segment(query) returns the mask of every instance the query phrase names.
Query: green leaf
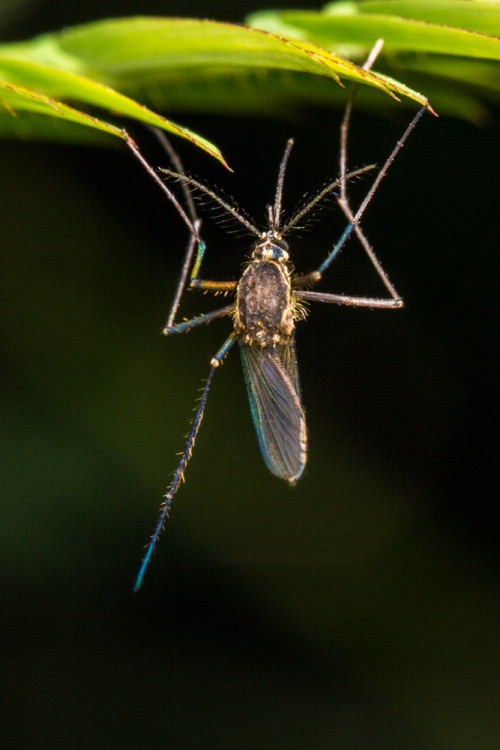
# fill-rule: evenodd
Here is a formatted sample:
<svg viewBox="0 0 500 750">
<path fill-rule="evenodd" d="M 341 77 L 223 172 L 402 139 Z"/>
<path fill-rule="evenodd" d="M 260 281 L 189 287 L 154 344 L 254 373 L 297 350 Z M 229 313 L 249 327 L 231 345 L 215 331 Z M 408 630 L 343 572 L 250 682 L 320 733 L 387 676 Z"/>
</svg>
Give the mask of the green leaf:
<svg viewBox="0 0 500 750">
<path fill-rule="evenodd" d="M 159 79 L 165 82 L 171 75 L 178 83 L 180 75 L 195 70 L 205 76 L 221 70 L 276 69 L 309 73 L 338 79 L 345 78 L 371 85 L 384 91 L 410 97 L 422 104 L 426 104 L 426 98 L 396 82 L 366 71 L 354 64 L 312 43 L 298 39 L 290 39 L 247 27 L 202 20 L 147 18 L 140 17 L 101 21 L 71 29 L 61 33 L 44 35 L 26 43 L 6 45 L 0 48 L 0 55 L 28 57 L 32 61 L 80 74 L 118 88 L 127 88 L 145 80 L 152 84 Z M 59 93 L 64 92 L 68 95 L 85 96 L 85 91 L 73 92 L 73 84 L 68 81 L 69 87 L 59 80 Z"/>
<path fill-rule="evenodd" d="M 278 33 L 293 34 L 360 61 L 365 59 L 377 38 L 384 39 L 384 47 L 376 62 L 376 69 L 403 79 L 414 88 L 423 90 L 438 110 L 452 112 L 467 118 L 479 120 L 484 118 L 486 111 L 481 101 L 498 100 L 500 77 L 498 62 L 500 53 L 500 3 L 477 0 L 367 0 L 363 2 L 342 1 L 330 3 L 320 12 L 298 11 L 265 11 L 254 14 L 247 20 L 254 25 Z"/>
<path fill-rule="evenodd" d="M 494 0 L 388 0 L 382 1 L 370 0 L 363 2 L 348 4 L 357 7 L 362 14 L 371 14 L 392 15 L 407 19 L 413 19 L 439 25 L 457 28 L 490 35 L 500 35 L 500 5 Z M 342 10 L 343 3 L 332 2 L 323 7 L 323 13 L 338 15 Z"/>
<path fill-rule="evenodd" d="M 123 134 L 120 129 L 91 116 L 81 112 L 61 102 L 22 87 L 0 81 L 0 103 L 8 117 L 15 119 L 19 116 L 19 112 L 46 116 L 89 127 L 123 138 Z"/>
<path fill-rule="evenodd" d="M 309 12 L 287 12 L 283 14 L 286 22 L 295 26 L 328 48 L 338 42 L 345 43 L 353 42 L 370 48 L 377 38 L 382 38 L 387 49 L 392 51 L 431 52 L 442 54 L 455 54 L 468 57 L 479 57 L 498 60 L 500 56 L 500 39 L 460 28 L 454 28 L 416 19 L 365 12 L 364 6 L 373 7 L 395 5 L 399 6 L 399 2 L 374 3 L 363 4 L 361 13 L 350 15 L 331 13 L 320 14 Z"/>
<path fill-rule="evenodd" d="M 275 106 L 277 89 L 281 89 L 281 98 L 286 100 L 286 87 L 277 74 L 291 76 L 302 88 L 301 97 L 307 98 L 307 87 L 313 80 L 322 79 L 326 97 L 333 95 L 342 78 L 366 84 L 395 98 L 402 96 L 426 105 L 427 98 L 392 78 L 366 71 L 355 64 L 307 40 L 276 35 L 262 30 L 213 21 L 138 17 L 101 21 L 37 37 L 30 41 L 0 45 L 0 77 L 7 86 L 18 87 L 18 98 L 4 98 L 6 112 L 15 111 L 20 119 L 26 111 L 57 118 L 65 111 L 64 118 L 116 135 L 120 129 L 109 126 L 98 118 L 87 116 L 72 109 L 70 118 L 63 101 L 77 102 L 81 105 L 97 107 L 156 126 L 189 139 L 222 160 L 219 150 L 203 138 L 155 113 L 137 101 L 156 99 L 163 108 L 208 109 L 226 111 L 231 107 L 250 111 Z M 0 124 L 0 132 L 10 132 L 23 122 L 16 123 Z M 49 97 L 52 102 L 39 109 L 39 96 Z M 34 129 L 41 120 L 30 118 L 30 127 Z M 266 87 L 269 78 L 272 82 L 271 93 Z"/>
<path fill-rule="evenodd" d="M 8 112 L 12 114 L 22 111 L 32 111 L 55 118 L 60 118 L 95 128 L 110 134 L 123 136 L 120 128 L 114 127 L 96 117 L 91 117 L 64 104 L 61 99 L 65 98 L 104 108 L 149 124 L 190 140 L 224 163 L 223 157 L 218 148 L 205 139 L 191 131 L 176 124 L 110 87 L 92 79 L 71 71 L 59 69 L 37 61 L 35 52 L 26 49 L 26 45 L 6 45 L 0 49 L 0 76 L 5 80 L 0 82 L 1 89 L 4 93 L 0 98 Z M 21 123 L 10 123 L 11 128 L 0 127 L 0 132 L 18 132 Z M 44 107 L 40 102 L 43 98 L 47 100 Z M 62 59 L 57 60 L 62 65 Z"/>
</svg>

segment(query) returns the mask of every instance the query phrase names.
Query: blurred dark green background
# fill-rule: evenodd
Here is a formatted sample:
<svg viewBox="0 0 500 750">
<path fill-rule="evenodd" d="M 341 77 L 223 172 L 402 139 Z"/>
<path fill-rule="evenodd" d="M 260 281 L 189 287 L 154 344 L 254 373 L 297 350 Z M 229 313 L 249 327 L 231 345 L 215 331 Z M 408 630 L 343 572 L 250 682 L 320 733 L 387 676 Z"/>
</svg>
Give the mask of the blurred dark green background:
<svg viewBox="0 0 500 750">
<path fill-rule="evenodd" d="M 310 460 L 304 477 L 294 490 L 267 473 L 257 448 L 236 350 L 216 377 L 191 466 L 141 593 L 132 595 L 131 586 L 210 359 L 229 331 L 228 320 L 168 341 L 161 335 L 187 235 L 160 192 L 122 146 L 108 149 L 1 142 L 2 506 L 2 748 L 232 748 L 492 750 L 499 744 L 498 530 L 493 508 L 497 458 L 494 361 L 498 270 L 497 207 L 499 112 L 485 129 L 427 115 L 411 138 L 367 214 L 364 227 L 407 305 L 403 312 L 383 312 L 316 306 L 298 330 L 299 359 L 310 434 Z M 278 165 L 287 137 L 296 137 L 286 185 L 286 206 L 337 172 L 338 111 L 300 112 L 293 122 L 178 115 L 178 120 L 217 142 L 235 171 L 234 176 L 187 144 L 178 145 L 187 169 L 232 193 L 257 220 L 272 199 Z M 256 6 L 215 2 L 131 2 L 26 2 L 3 16 L 4 38 L 18 38 L 94 18 L 140 13 L 201 16 L 237 21 Z M 351 138 L 351 167 L 384 160 L 409 120 L 407 110 L 385 119 L 356 113 Z M 329 290 L 374 294 L 380 289 L 354 242 L 324 281 Z M 247 241 L 226 236 L 207 222 L 207 277 L 235 277 L 247 251 Z M 326 214 L 320 224 L 296 242 L 294 260 L 305 271 L 323 257 L 342 225 Z M 135 127 L 132 133 L 154 165 L 167 163 L 149 134 Z M 191 295 L 184 310 L 187 315 L 209 309 L 213 301 Z M 359 203 L 367 182 L 352 188 Z"/>
</svg>

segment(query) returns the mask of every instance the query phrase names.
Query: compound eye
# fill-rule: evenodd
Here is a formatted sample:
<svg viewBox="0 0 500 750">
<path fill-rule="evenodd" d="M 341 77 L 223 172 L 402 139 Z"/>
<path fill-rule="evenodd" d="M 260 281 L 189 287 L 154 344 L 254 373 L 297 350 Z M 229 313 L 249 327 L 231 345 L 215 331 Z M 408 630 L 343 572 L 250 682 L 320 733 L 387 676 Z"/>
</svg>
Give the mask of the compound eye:
<svg viewBox="0 0 500 750">
<path fill-rule="evenodd" d="M 256 243 L 253 247 L 252 253 L 252 257 L 259 260 L 263 258 L 263 245 L 260 243 Z"/>
</svg>

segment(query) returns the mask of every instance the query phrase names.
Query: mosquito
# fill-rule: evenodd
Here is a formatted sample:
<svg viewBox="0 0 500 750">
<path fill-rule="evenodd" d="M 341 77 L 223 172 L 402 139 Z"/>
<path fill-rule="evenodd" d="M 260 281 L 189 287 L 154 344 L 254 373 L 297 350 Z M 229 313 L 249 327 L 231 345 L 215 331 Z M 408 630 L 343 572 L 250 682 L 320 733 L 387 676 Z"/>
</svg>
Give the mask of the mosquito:
<svg viewBox="0 0 500 750">
<path fill-rule="evenodd" d="M 295 341 L 295 324 L 306 317 L 305 303 L 317 302 L 380 309 L 397 309 L 403 307 L 403 301 L 392 284 L 360 227 L 361 218 L 393 161 L 428 106 L 424 106 L 413 118 L 380 170 L 357 211 L 353 214 L 347 196 L 347 181 L 372 167 L 346 173 L 347 137 L 352 106 L 351 95 L 341 126 L 340 176 L 296 209 L 289 220 L 282 224 L 282 202 L 285 173 L 294 141 L 288 140 L 279 168 L 274 203 L 267 207 L 267 227 L 263 230 L 238 209 L 233 201 L 220 196 L 202 183 L 184 173 L 181 162 L 162 132 L 155 131 L 169 155 L 175 169 L 159 169 L 163 174 L 178 181 L 182 188 L 186 209 L 144 158 L 132 140 L 127 138 L 128 146 L 174 205 L 190 232 L 190 239 L 171 309 L 163 333 L 167 336 L 184 333 L 223 317 L 231 317 L 233 329 L 210 362 L 210 367 L 183 451 L 162 505 L 159 518 L 135 582 L 134 591 L 140 588 L 165 522 L 169 515 L 172 500 L 180 486 L 202 421 L 208 395 L 215 373 L 234 344 L 238 343 L 251 412 L 262 456 L 269 471 L 293 485 L 303 474 L 307 457 L 307 432 L 299 378 Z M 201 221 L 196 213 L 192 193 L 207 197 L 254 237 L 250 258 L 238 281 L 213 281 L 200 278 L 200 270 L 206 247 L 200 235 Z M 303 275 L 293 276 L 289 246 L 284 238 L 321 201 L 337 189 L 336 200 L 348 220 L 340 238 L 317 269 Z M 387 297 L 362 297 L 309 290 L 321 280 L 352 234 L 356 235 L 388 293 Z M 232 302 L 216 310 L 182 322 L 174 322 L 185 289 L 235 295 Z"/>
</svg>

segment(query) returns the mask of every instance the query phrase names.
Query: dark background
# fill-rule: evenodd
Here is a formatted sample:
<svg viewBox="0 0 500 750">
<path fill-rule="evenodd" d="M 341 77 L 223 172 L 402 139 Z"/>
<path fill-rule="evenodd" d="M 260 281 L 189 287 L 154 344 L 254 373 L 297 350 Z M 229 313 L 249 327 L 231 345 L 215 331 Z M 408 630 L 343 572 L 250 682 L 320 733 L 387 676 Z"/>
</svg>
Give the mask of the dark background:
<svg viewBox="0 0 500 750">
<path fill-rule="evenodd" d="M 423 117 L 367 213 L 364 227 L 407 305 L 399 312 L 315 306 L 297 332 L 300 371 L 309 427 L 310 457 L 304 477 L 294 490 L 270 475 L 261 460 L 249 413 L 237 352 L 233 351 L 216 377 L 193 459 L 142 591 L 134 596 L 130 589 L 211 357 L 229 332 L 229 320 L 168 340 L 161 336 L 186 241 L 186 230 L 157 188 L 122 146 L 106 149 L 9 142 L 0 143 L 2 235 L 2 614 L 3 747 L 231 748 L 378 748 L 486 750 L 498 747 L 498 552 L 493 473 L 497 466 L 494 361 L 498 267 L 497 204 L 499 113 L 492 110 L 490 123 L 482 129 L 447 118 Z M 176 119 L 216 142 L 235 171 L 233 175 L 188 144 L 177 144 L 187 169 L 230 192 L 259 221 L 272 198 L 279 161 L 288 136 L 296 137 L 284 193 L 287 207 L 337 171 L 339 111 L 306 111 L 291 121 L 178 115 Z M 4 21 L 4 38 L 19 38 L 95 18 L 138 13 L 200 16 L 236 21 L 258 6 L 212 2 L 135 4 L 121 3 L 26 3 Z M 351 167 L 384 160 L 412 115 L 406 109 L 383 118 L 355 113 L 350 148 Z M 206 277 L 235 278 L 248 249 L 247 241 L 226 236 L 206 218 Z M 353 241 L 325 279 L 324 289 L 372 295 L 381 289 Z M 291 246 L 298 270 L 314 268 L 342 230 L 337 216 L 324 213 L 322 222 Z M 130 128 L 153 165 L 166 163 L 165 157 L 143 128 Z M 189 295 L 185 315 L 210 309 L 211 300 Z M 359 203 L 368 183 L 353 186 L 353 202 Z"/>
</svg>

